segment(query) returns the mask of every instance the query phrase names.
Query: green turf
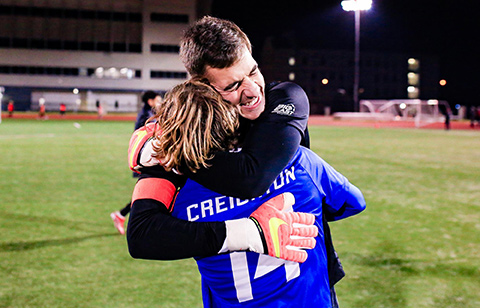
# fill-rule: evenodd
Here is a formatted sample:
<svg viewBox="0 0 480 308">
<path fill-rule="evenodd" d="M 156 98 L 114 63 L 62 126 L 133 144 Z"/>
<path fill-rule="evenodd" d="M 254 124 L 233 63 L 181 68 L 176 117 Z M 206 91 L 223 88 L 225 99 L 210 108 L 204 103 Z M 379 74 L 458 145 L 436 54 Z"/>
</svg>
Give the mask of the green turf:
<svg viewBox="0 0 480 308">
<path fill-rule="evenodd" d="M 0 307 L 201 307 L 200 278 L 193 260 L 162 262 L 131 259 L 127 251 L 125 237 L 117 234 L 108 213 L 123 206 L 128 200 L 135 182 L 126 165 L 126 153 L 133 122 L 79 122 L 82 127 L 76 128 L 73 121 L 8 120 L 0 123 L 0 233 Z M 348 275 L 336 286 L 341 307 L 480 307 L 480 133 L 468 131 L 326 127 L 311 127 L 312 148 L 362 190 L 367 200 L 367 210 L 358 216 L 332 224 L 333 239 Z"/>
</svg>

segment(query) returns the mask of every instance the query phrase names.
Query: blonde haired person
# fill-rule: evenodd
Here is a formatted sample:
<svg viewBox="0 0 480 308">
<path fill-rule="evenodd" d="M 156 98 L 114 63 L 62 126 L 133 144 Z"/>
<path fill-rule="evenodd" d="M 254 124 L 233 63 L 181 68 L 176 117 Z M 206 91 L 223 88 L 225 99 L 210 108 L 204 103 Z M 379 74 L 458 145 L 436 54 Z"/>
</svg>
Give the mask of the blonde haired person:
<svg viewBox="0 0 480 308">
<path fill-rule="evenodd" d="M 140 178 L 135 187 L 132 199 L 132 207 L 137 199 L 148 197 L 161 203 L 168 209 L 167 213 L 171 212 L 175 196 L 186 181 L 186 177 L 182 175 L 184 169 L 194 173 L 201 168 L 208 168 L 207 160 L 217 151 L 227 151 L 233 149 L 235 141 L 235 132 L 238 127 L 238 115 L 236 109 L 228 103 L 210 86 L 197 79 L 192 79 L 176 86 L 165 94 L 163 103 L 155 106 L 155 115 L 150 118 L 145 126 L 135 131 L 130 140 L 128 161 L 130 169 L 140 174 Z M 144 153 L 147 157 L 142 158 L 140 153 Z"/>
<path fill-rule="evenodd" d="M 218 151 L 233 150 L 235 142 L 235 133 L 239 125 L 237 111 L 233 106 L 222 99 L 221 95 L 206 84 L 194 79 L 183 83 L 175 87 L 165 95 L 165 103 L 157 105 L 155 119 L 159 124 L 154 134 L 155 138 L 153 143 L 154 157 L 161 160 L 163 167 L 168 171 L 175 169 L 188 168 L 192 173 L 201 168 L 209 168 L 208 160 L 212 158 L 214 152 Z"/>
</svg>

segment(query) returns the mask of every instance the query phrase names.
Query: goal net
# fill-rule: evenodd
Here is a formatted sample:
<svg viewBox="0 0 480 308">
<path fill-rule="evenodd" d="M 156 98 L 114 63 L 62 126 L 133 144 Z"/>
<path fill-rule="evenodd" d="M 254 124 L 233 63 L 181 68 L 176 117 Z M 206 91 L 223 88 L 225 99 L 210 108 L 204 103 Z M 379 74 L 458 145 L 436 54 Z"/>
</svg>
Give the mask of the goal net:
<svg viewBox="0 0 480 308">
<path fill-rule="evenodd" d="M 445 121 L 445 114 L 452 114 L 451 110 L 447 102 L 436 100 L 404 99 L 397 99 L 393 100 L 360 100 L 360 112 L 366 114 L 372 114 L 381 115 L 383 119 L 386 119 L 402 121 L 414 121 L 416 127 L 421 127 L 433 123 Z"/>
</svg>

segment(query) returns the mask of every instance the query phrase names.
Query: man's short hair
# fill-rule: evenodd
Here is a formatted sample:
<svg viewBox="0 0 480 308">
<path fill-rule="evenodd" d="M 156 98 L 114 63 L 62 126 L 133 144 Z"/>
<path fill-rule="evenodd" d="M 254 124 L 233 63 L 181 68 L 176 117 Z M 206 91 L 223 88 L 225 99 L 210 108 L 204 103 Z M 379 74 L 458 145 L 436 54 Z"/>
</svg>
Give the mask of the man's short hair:
<svg viewBox="0 0 480 308">
<path fill-rule="evenodd" d="M 161 95 L 156 92 L 151 90 L 144 92 L 144 94 L 142 96 L 142 101 L 144 104 L 148 104 L 148 100 L 150 99 L 154 99 L 158 96 Z"/>
<path fill-rule="evenodd" d="M 247 36 L 237 25 L 230 21 L 209 16 L 206 16 L 196 22 L 186 30 L 181 41 L 180 48 L 180 56 L 184 65 L 188 72 L 193 77 L 204 77 L 205 72 L 207 67 L 218 68 L 225 68 L 233 66 L 242 54 L 245 48 L 252 52 L 251 44 Z"/>
</svg>

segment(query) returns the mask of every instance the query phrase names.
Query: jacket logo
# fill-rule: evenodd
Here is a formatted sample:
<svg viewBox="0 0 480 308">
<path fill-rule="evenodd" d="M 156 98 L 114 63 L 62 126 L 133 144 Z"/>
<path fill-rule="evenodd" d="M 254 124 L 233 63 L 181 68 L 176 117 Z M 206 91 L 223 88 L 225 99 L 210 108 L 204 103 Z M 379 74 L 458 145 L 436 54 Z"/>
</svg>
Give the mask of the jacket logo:
<svg viewBox="0 0 480 308">
<path fill-rule="evenodd" d="M 292 116 L 295 111 L 295 106 L 292 104 L 286 104 L 288 105 L 283 104 L 279 104 L 272 112 L 272 113 L 276 113 L 280 115 Z"/>
</svg>

